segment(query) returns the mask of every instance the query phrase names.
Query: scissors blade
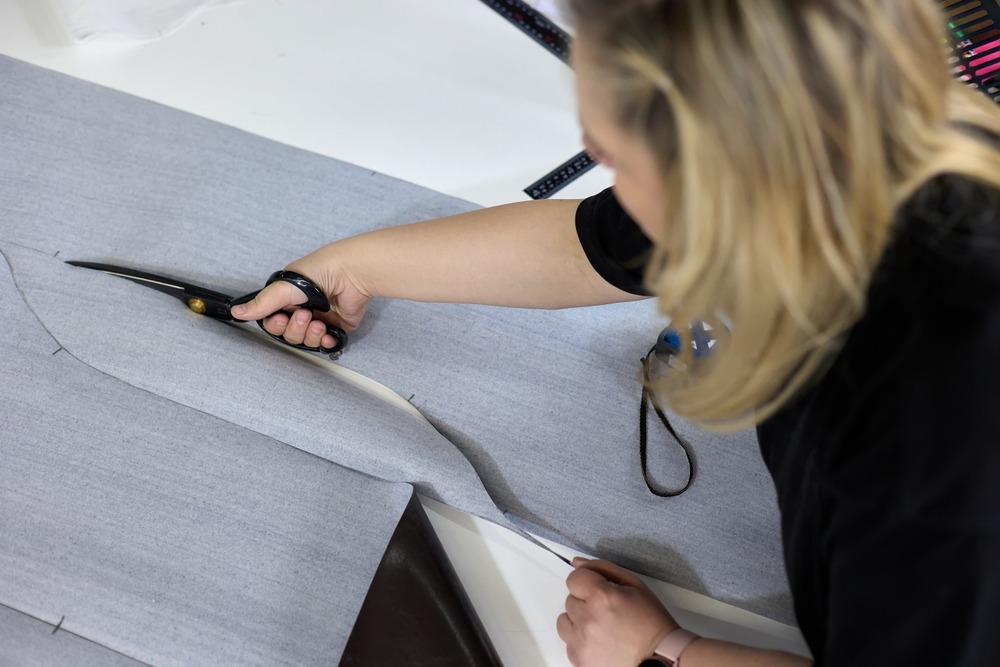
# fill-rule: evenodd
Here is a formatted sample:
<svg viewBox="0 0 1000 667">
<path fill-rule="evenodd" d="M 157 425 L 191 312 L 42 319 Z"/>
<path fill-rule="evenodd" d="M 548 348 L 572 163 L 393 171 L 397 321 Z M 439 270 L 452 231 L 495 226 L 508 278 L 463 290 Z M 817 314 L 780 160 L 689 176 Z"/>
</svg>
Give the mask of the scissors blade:
<svg viewBox="0 0 1000 667">
<path fill-rule="evenodd" d="M 193 311 L 211 316 L 216 319 L 230 320 L 229 309 L 230 296 L 170 277 L 130 268 L 100 263 L 70 260 L 65 263 L 75 266 L 96 270 L 130 280 L 174 297 L 182 301 Z"/>
</svg>

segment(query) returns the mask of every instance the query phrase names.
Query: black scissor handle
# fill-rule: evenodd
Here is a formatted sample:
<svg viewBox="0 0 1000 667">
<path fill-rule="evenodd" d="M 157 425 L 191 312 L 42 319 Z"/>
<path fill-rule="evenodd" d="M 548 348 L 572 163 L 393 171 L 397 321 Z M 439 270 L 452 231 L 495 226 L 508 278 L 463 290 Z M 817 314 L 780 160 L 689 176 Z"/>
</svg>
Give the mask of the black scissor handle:
<svg viewBox="0 0 1000 667">
<path fill-rule="evenodd" d="M 307 301 L 296 306 L 322 312 L 330 312 L 329 300 L 320 288 L 312 281 L 303 275 L 290 271 L 277 271 L 270 276 L 264 285 L 267 286 L 275 282 L 287 282 L 300 289 L 306 295 Z M 337 339 L 337 344 L 334 348 L 310 347 L 303 344 L 291 344 L 281 336 L 270 333 L 264 327 L 264 319 L 256 322 L 269 336 L 287 345 L 303 350 L 328 354 L 331 359 L 336 359 L 343 353 L 348 341 L 348 333 L 337 326 L 327 324 L 327 333 Z M 230 300 L 230 307 L 249 302 L 258 295 L 260 290 Z"/>
</svg>

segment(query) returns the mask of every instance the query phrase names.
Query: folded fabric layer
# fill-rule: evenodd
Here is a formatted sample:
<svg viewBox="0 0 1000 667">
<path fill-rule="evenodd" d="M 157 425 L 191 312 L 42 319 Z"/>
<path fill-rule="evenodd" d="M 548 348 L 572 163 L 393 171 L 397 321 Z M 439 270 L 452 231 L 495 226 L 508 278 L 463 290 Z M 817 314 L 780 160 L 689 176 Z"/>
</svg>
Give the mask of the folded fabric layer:
<svg viewBox="0 0 1000 667">
<path fill-rule="evenodd" d="M 2 460 L 0 480 L 0 604 L 61 628 L 143 662 L 160 664 L 329 664 L 339 659 L 381 557 L 412 494 L 410 485 L 378 481 L 225 421 L 138 389 L 80 363 L 47 334 L 19 295 L 7 266 L 0 267 L 0 346 L 5 351 L 0 373 Z"/>
<path fill-rule="evenodd" d="M 414 481 L 422 491 L 462 509 L 502 522 L 492 500 L 516 522 L 658 577 L 780 620 L 792 620 L 782 563 L 774 493 L 751 432 L 722 437 L 677 424 L 697 452 L 700 478 L 686 495 L 669 501 L 650 496 L 642 482 L 637 455 L 638 362 L 663 326 L 649 303 L 553 312 L 402 302 L 377 302 L 340 362 L 410 398 L 448 440 L 407 414 L 351 389 L 323 368 L 261 343 L 258 336 L 187 313 L 176 301 L 124 280 L 62 265 L 61 259 L 101 261 L 143 268 L 236 293 L 259 287 L 269 272 L 329 241 L 373 228 L 470 210 L 472 205 L 364 170 L 6 59 L 0 59 L 0 196 L 3 224 L 0 240 L 25 298 L 57 340 L 83 362 L 137 387 L 385 480 Z M 661 433 L 652 444 L 653 471 L 666 485 L 682 476 L 684 463 Z"/>
</svg>

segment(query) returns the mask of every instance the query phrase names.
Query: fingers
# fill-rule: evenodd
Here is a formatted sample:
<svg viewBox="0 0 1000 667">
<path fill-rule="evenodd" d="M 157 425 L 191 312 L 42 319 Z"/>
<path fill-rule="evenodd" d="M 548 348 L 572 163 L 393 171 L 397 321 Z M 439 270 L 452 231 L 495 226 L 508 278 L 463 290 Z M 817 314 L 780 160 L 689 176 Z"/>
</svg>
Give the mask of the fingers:
<svg viewBox="0 0 1000 667">
<path fill-rule="evenodd" d="M 266 287 L 247 303 L 232 306 L 231 313 L 234 319 L 244 321 L 265 320 L 265 329 L 275 335 L 284 335 L 286 325 L 291 327 L 289 334 L 292 339 L 301 339 L 307 346 L 316 347 L 310 343 L 318 336 L 322 347 L 332 349 L 338 345 L 338 338 L 325 333 L 325 326 L 321 332 L 320 324 L 313 325 L 315 329 L 306 329 L 303 323 L 290 322 L 279 312 L 306 302 L 306 296 L 300 289 L 284 281 L 278 281 Z M 326 292 L 331 304 L 331 311 L 321 313 L 313 312 L 311 318 L 350 332 L 357 329 L 366 312 L 369 297 L 353 289 L 342 293 Z"/>
<path fill-rule="evenodd" d="M 238 320 L 256 320 L 265 319 L 264 328 L 273 335 L 280 336 L 287 342 L 294 345 L 303 344 L 308 347 L 334 349 L 339 341 L 327 333 L 326 323 L 314 318 L 314 314 L 308 309 L 299 309 L 290 314 L 284 314 L 282 310 L 304 302 L 306 297 L 300 289 L 286 282 L 275 282 L 263 289 L 250 301 L 245 304 L 234 305 L 231 310 L 232 316 Z"/>
<path fill-rule="evenodd" d="M 571 596 L 584 600 L 594 596 L 600 588 L 609 584 L 605 578 L 598 573 L 586 568 L 578 568 L 568 575 L 566 581 L 567 588 Z"/>
<path fill-rule="evenodd" d="M 609 561 L 574 558 L 574 571 L 567 576 L 566 582 L 569 593 L 565 603 L 565 612 L 557 619 L 557 632 L 566 645 L 570 663 L 580 666 L 638 665 L 669 632 L 678 627 L 677 623 L 652 592 L 639 578 Z"/>
<path fill-rule="evenodd" d="M 294 345 L 303 344 L 307 347 L 333 349 L 338 345 L 338 339 L 327 333 L 327 325 L 322 321 L 314 318 L 314 314 L 309 309 L 298 309 L 290 314 L 278 313 L 265 320 L 264 328 L 273 335 L 280 336 L 287 342 Z"/>
<path fill-rule="evenodd" d="M 558 635 L 563 641 L 567 643 L 571 640 L 573 632 L 573 625 L 567 613 L 561 613 L 557 619 L 556 626 Z"/>
<path fill-rule="evenodd" d="M 264 326 L 265 330 L 275 336 L 283 336 L 290 321 L 290 316 L 284 313 L 279 312 L 269 318 L 265 319 Z"/>
<path fill-rule="evenodd" d="M 584 569 L 597 573 L 606 580 L 617 585 L 639 588 L 646 588 L 645 583 L 635 575 L 621 567 L 609 561 L 598 559 L 587 559 L 578 557 L 573 559 L 573 565 L 577 570 Z"/>
<path fill-rule="evenodd" d="M 586 602 L 569 594 L 566 599 L 564 607 L 567 615 L 569 619 L 574 625 L 584 619 L 586 614 Z"/>
<path fill-rule="evenodd" d="M 610 590 L 617 587 L 625 587 L 648 591 L 648 587 L 639 578 L 616 564 L 603 560 L 592 560 L 578 557 L 573 559 L 574 571 L 567 576 L 566 583 L 570 595 L 585 602 L 596 597 L 601 598 L 606 597 Z"/>
<path fill-rule="evenodd" d="M 302 291 L 289 283 L 280 281 L 271 284 L 262 290 L 250 301 L 245 304 L 232 306 L 231 313 L 235 319 L 247 321 L 252 320 L 259 320 L 284 309 L 305 302 L 306 296 Z"/>
</svg>

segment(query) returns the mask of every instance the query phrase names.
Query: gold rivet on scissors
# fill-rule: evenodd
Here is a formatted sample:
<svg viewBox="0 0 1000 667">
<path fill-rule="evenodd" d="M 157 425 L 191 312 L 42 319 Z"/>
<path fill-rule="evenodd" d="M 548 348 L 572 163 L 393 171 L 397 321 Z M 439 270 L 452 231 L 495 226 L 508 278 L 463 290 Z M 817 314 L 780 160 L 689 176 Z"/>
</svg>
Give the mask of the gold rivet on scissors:
<svg viewBox="0 0 1000 667">
<path fill-rule="evenodd" d="M 194 312 L 200 314 L 204 314 L 207 309 L 205 302 L 201 299 L 197 298 L 193 298 L 188 300 L 187 304 L 190 309 Z"/>
</svg>

